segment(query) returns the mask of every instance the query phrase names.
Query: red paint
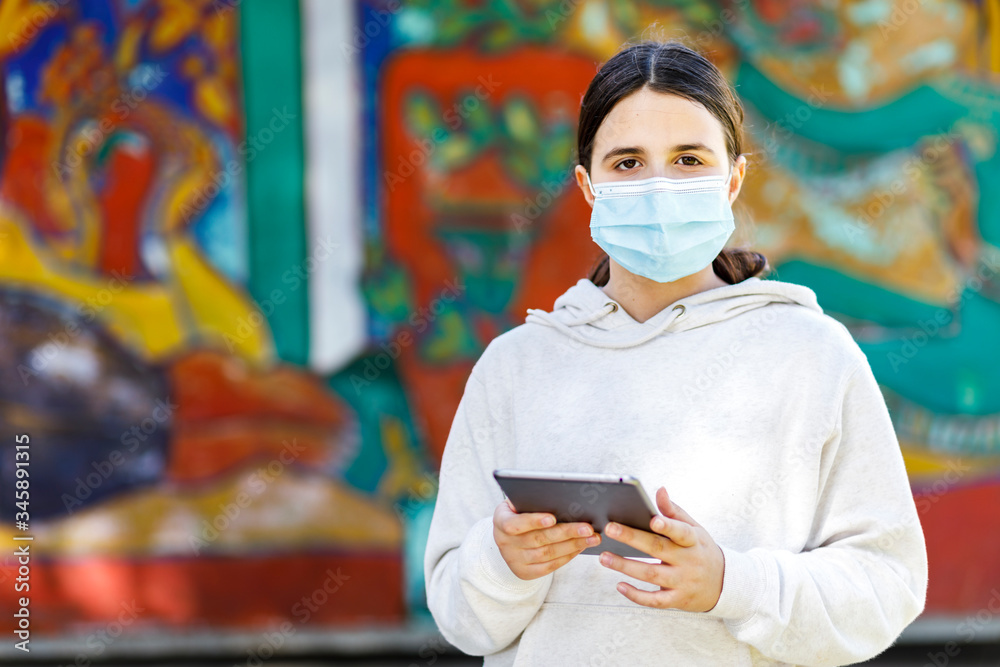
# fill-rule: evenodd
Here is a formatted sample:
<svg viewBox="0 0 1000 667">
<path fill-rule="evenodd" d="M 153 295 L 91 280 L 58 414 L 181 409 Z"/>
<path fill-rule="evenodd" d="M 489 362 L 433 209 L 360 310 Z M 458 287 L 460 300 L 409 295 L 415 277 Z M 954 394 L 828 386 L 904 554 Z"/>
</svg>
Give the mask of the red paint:
<svg viewBox="0 0 1000 667">
<path fill-rule="evenodd" d="M 579 102 L 597 68 L 593 60 L 544 48 L 526 47 L 497 54 L 485 54 L 469 47 L 443 51 L 404 50 L 387 62 L 381 74 L 382 87 L 379 93 L 384 113 L 378 130 L 383 140 L 382 162 L 387 172 L 399 175 L 401 158 L 405 165 L 412 153 L 427 154 L 404 125 L 403 102 L 416 85 L 436 98 L 447 127 L 446 112 L 485 81 L 496 85 L 484 100 L 494 109 L 513 97 L 529 98 L 544 123 L 551 122 L 557 113 L 576 118 Z M 434 231 L 446 212 L 488 230 L 501 222 L 513 229 L 512 214 L 525 215 L 526 199 L 533 199 L 545 190 L 525 186 L 505 171 L 495 146 L 476 157 L 473 163 L 444 176 L 435 176 L 424 164 L 400 182 L 381 183 L 386 201 L 386 243 L 388 251 L 402 263 L 408 273 L 417 307 L 426 306 L 461 275 Z M 517 323 L 523 322 L 526 307 L 551 308 L 555 299 L 587 271 L 601 251 L 590 239 L 589 224 L 590 210 L 573 182 L 569 180 L 552 205 L 530 223 L 538 234 L 506 313 Z M 398 360 L 402 380 L 419 420 L 425 425 L 432 458 L 439 460 L 473 360 L 428 364 L 420 359 L 415 345 L 407 347 Z M 477 326 L 481 346 L 485 348 L 489 326 Z"/>
<path fill-rule="evenodd" d="M 20 210 L 24 215 L 27 222 L 43 235 L 61 235 L 70 224 L 61 222 L 48 206 L 46 193 L 42 185 L 45 179 L 59 179 L 60 175 L 51 163 L 53 137 L 47 121 L 38 117 L 26 115 L 13 118 L 7 134 L 8 151 L 0 185 L 0 199 Z"/>
<path fill-rule="evenodd" d="M 136 274 L 140 268 L 139 243 L 141 224 L 145 217 L 143 209 L 154 178 L 156 162 L 147 145 L 124 146 L 120 143 L 111 149 L 104 168 L 103 186 L 97 198 L 104 224 L 99 253 L 99 271 L 109 275 L 114 271 L 130 276 Z"/>
<path fill-rule="evenodd" d="M 929 566 L 929 582 L 926 613 L 973 614 L 988 603 L 993 588 L 1000 588 L 1000 480 L 950 490 L 933 501 L 920 516 L 927 543 Z M 926 504 L 919 501 L 923 497 L 918 495 L 918 508 Z M 922 496 L 931 502 L 934 495 Z"/>
<path fill-rule="evenodd" d="M 335 396 L 326 391 L 317 378 L 289 365 L 257 370 L 241 359 L 209 351 L 197 351 L 178 359 L 170 368 L 172 402 L 176 405 L 167 475 L 174 481 L 193 481 L 221 475 L 255 460 L 265 463 L 279 456 L 291 442 L 297 447 L 293 452 L 297 465 L 322 467 L 335 456 L 346 409 Z"/>
<path fill-rule="evenodd" d="M 55 562 L 34 559 L 31 574 L 31 629 L 42 634 L 102 630 L 128 612 L 122 604 L 143 610 L 128 620 L 127 633 L 150 628 L 198 628 L 267 629 L 288 620 L 295 628 L 358 625 L 368 623 L 401 623 L 405 618 L 405 608 L 402 558 L 398 553 L 373 552 L 365 553 L 322 553 L 269 556 L 241 554 L 237 557 L 208 556 L 185 558 L 62 558 Z M 15 609 L 16 594 L 11 584 L 0 587 L 0 604 L 5 609 Z M 0 567 L 0 580 L 13 581 L 15 567 Z M 312 598 L 315 612 L 302 605 L 302 597 Z M 331 593 L 322 588 L 334 589 L 339 580 L 340 588 Z"/>
</svg>

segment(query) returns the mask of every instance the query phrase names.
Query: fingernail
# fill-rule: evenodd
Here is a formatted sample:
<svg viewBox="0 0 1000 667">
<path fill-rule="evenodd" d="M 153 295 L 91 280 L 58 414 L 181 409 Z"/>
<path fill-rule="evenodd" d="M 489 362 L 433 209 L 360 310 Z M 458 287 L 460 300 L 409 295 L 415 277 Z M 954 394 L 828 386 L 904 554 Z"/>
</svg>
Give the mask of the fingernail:
<svg viewBox="0 0 1000 667">
<path fill-rule="evenodd" d="M 591 535 L 593 531 L 591 527 L 586 525 L 578 527 L 578 535 L 585 537 Z"/>
<path fill-rule="evenodd" d="M 600 559 L 601 564 L 607 566 L 611 565 L 612 559 L 609 553 L 606 552 L 601 554 Z"/>
<path fill-rule="evenodd" d="M 653 526 L 654 530 L 663 530 L 666 528 L 666 524 L 664 520 L 658 517 L 653 520 Z"/>
<path fill-rule="evenodd" d="M 600 543 L 600 537 L 596 535 L 591 535 L 593 536 L 588 537 L 586 541 L 587 544 L 592 546 L 596 545 Z"/>
<path fill-rule="evenodd" d="M 615 523 L 608 523 L 604 531 L 609 535 L 613 537 L 619 535 L 621 531 L 621 529 L 619 525 Z"/>
<path fill-rule="evenodd" d="M 556 522 L 555 518 L 551 516 L 548 516 L 543 519 L 543 525 L 546 526 L 553 526 Z"/>
</svg>

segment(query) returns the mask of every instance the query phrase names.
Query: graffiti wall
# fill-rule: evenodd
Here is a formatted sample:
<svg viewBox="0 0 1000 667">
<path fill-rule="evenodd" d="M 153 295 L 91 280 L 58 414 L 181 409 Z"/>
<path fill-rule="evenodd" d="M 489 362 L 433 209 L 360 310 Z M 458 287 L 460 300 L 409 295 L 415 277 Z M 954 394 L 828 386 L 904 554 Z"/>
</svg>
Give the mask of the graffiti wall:
<svg viewBox="0 0 1000 667">
<path fill-rule="evenodd" d="M 522 322 L 526 307 L 547 307 L 599 257 L 588 230 L 589 210 L 571 182 L 578 103 L 598 65 L 632 37 L 679 38 L 709 54 L 735 84 L 746 105 L 750 167 L 732 245 L 749 245 L 767 254 L 777 278 L 813 287 L 826 311 L 846 324 L 867 354 L 891 409 L 927 535 L 932 568 L 927 614 L 958 614 L 981 608 L 1000 576 L 1000 261 L 1000 169 L 1000 4 L 990 1 L 866 2 L 654 0 L 486 0 L 229 1 L 111 0 L 105 2 L 4 0 L 0 11 L 0 175 L 0 540 L 31 536 L 31 627 L 43 636 L 85 632 L 136 608 L 134 626 L 151 630 L 402 625 L 422 612 L 421 561 L 438 462 L 470 368 L 491 338 Z M 17 566 L 10 555 L 0 566 L 0 601 L 14 608 Z"/>
<path fill-rule="evenodd" d="M 43 635 L 96 627 L 122 614 L 122 604 L 141 611 L 131 622 L 142 628 L 262 628 L 286 620 L 314 625 L 403 620 L 402 525 L 391 507 L 412 465 L 413 438 L 389 410 L 372 409 L 362 430 L 357 410 L 308 367 L 306 286 L 314 265 L 327 259 L 322 246 L 308 247 L 303 210 L 301 82 L 251 90 L 300 71 L 300 12 L 293 3 L 258 3 L 252 11 L 214 2 L 3 2 L 1 33 L 17 35 L 1 54 L 4 150 L 0 196 L 0 425 L 3 441 L 3 540 L 32 535 L 31 628 Z M 19 479 L 14 439 L 29 437 L 30 498 L 15 505 L 14 489 Z M 8 556 L 1 596 L 6 609 L 15 607 L 14 558 Z M 391 449 L 380 461 L 361 449 L 359 439 Z M 354 465 L 374 471 L 359 483 Z"/>
<path fill-rule="evenodd" d="M 931 573 L 928 615 L 980 609 L 1000 574 L 1000 348 L 995 343 L 1000 326 L 1000 199 L 989 185 L 1000 177 L 997 134 L 1000 123 L 1000 4 L 988 2 L 759 2 L 577 1 L 523 3 L 439 1 L 406 2 L 379 31 L 390 4 L 361 3 L 361 24 L 374 34 L 365 40 L 367 204 L 378 221 L 379 247 L 400 279 L 379 273 L 373 317 L 398 337 L 411 329 L 406 317 L 440 298 L 450 281 L 460 280 L 466 289 L 398 359 L 397 368 L 416 417 L 424 424 L 431 457 L 439 457 L 469 367 L 492 336 L 522 322 L 525 307 L 546 307 L 599 256 L 588 231 L 589 212 L 571 180 L 575 120 L 582 94 L 599 63 L 634 37 L 678 38 L 710 54 L 735 84 L 747 108 L 750 173 L 741 196 L 738 231 L 730 243 L 764 251 L 780 279 L 813 287 L 826 311 L 846 324 L 869 357 L 893 416 L 929 542 Z"/>
</svg>

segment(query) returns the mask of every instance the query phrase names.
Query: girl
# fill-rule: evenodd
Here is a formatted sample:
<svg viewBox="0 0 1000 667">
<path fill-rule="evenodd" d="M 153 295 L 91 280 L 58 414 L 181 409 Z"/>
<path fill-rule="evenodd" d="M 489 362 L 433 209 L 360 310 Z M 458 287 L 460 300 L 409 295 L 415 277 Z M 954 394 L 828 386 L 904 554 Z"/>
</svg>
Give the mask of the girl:
<svg viewBox="0 0 1000 667">
<path fill-rule="evenodd" d="M 810 288 L 761 278 L 767 261 L 755 252 L 722 249 L 733 230 L 732 207 L 747 171 L 741 136 L 743 108 L 720 72 L 706 58 L 677 43 L 643 42 L 621 51 L 599 70 L 583 98 L 579 120 L 576 182 L 592 209 L 591 236 L 607 253 L 589 279 L 581 279 L 556 300 L 552 312 L 530 309 L 525 323 L 493 339 L 471 371 L 443 454 L 438 497 L 424 557 L 428 605 L 444 637 L 467 653 L 486 656 L 484 665 L 842 665 L 869 659 L 884 650 L 923 609 L 927 582 L 926 545 L 887 408 L 866 359 L 843 325 L 823 313 Z M 609 523 L 607 535 L 657 557 L 631 560 L 612 554 L 576 556 L 602 539 L 587 523 L 557 523 L 549 513 L 516 513 L 491 476 L 495 468 L 635 475 L 654 495 L 659 512 L 646 531 Z"/>
</svg>

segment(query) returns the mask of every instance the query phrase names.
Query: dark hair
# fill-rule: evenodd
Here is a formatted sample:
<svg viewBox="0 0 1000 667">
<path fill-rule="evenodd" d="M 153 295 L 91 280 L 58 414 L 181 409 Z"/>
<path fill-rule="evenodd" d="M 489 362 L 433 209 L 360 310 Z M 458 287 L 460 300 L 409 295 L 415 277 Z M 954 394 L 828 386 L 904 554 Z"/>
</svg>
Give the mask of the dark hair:
<svg viewBox="0 0 1000 667">
<path fill-rule="evenodd" d="M 581 104 L 577 137 L 578 163 L 590 172 L 593 144 L 599 127 L 615 105 L 624 98 L 644 87 L 656 92 L 676 95 L 702 105 L 719 120 L 725 133 L 728 158 L 734 162 L 743 152 L 742 128 L 744 117 L 742 104 L 718 68 L 701 54 L 677 42 L 643 41 L 621 50 L 601 67 L 588 87 Z M 746 249 L 723 249 L 712 264 L 715 273 L 728 283 L 734 284 L 768 270 L 767 259 L 760 253 Z M 610 275 L 608 254 L 603 254 L 588 276 L 598 287 L 607 284 Z"/>
</svg>

